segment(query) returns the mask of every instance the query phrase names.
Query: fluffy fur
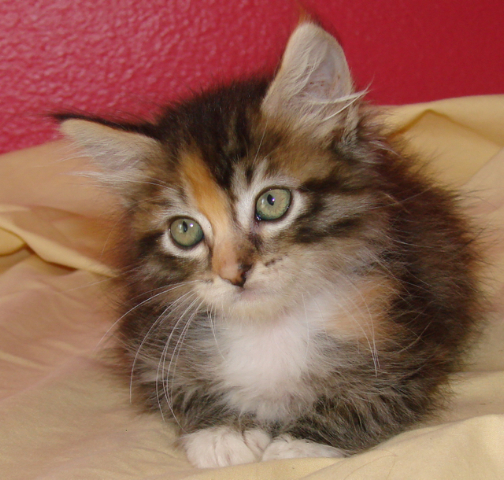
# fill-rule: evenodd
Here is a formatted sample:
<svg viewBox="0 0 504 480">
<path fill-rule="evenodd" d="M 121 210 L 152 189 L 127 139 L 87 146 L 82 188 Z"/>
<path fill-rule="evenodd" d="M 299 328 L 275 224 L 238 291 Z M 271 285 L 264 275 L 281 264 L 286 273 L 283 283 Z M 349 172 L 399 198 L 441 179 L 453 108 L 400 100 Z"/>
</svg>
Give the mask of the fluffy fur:
<svg viewBox="0 0 504 480">
<path fill-rule="evenodd" d="M 103 171 L 101 181 L 122 195 L 125 213 L 125 237 L 121 275 L 125 289 L 120 326 L 121 354 L 136 394 L 148 408 L 158 410 L 180 430 L 181 440 L 192 463 L 203 468 L 267 459 L 312 456 L 340 456 L 363 451 L 417 423 L 439 405 L 449 374 L 456 370 L 481 314 L 475 273 L 477 261 L 473 238 L 451 195 L 422 174 L 414 162 L 387 141 L 371 110 L 354 90 L 345 57 L 335 39 L 310 23 L 299 26 L 292 36 L 275 79 L 238 82 L 208 91 L 167 109 L 155 124 L 126 124 L 75 115 L 61 115 L 63 131 L 94 158 Z M 259 204 L 264 193 L 272 205 L 280 192 L 289 198 L 288 208 L 277 218 L 262 217 Z M 181 234 L 192 227 L 198 241 L 193 245 L 177 244 L 177 219 L 183 222 Z"/>
</svg>

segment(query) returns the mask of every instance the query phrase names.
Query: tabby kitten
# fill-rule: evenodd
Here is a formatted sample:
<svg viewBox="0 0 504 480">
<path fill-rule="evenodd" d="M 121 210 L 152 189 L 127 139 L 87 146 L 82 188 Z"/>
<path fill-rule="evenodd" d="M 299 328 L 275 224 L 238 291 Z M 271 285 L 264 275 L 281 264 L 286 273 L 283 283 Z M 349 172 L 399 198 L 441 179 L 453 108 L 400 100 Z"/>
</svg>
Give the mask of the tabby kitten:
<svg viewBox="0 0 504 480">
<path fill-rule="evenodd" d="M 197 467 L 214 467 L 271 459 L 313 456 L 339 457 L 363 451 L 419 422 L 440 403 L 448 375 L 455 370 L 480 314 L 475 276 L 476 257 L 471 235 L 450 194 L 432 183 L 386 139 L 369 108 L 354 90 L 344 53 L 332 36 L 313 24 L 303 23 L 292 34 L 278 72 L 271 82 L 254 79 L 217 88 L 166 109 L 156 123 L 127 124 L 76 115 L 61 115 L 63 132 L 94 158 L 103 171 L 100 179 L 123 197 L 126 223 L 122 273 L 126 290 L 118 332 L 123 357 L 135 391 L 149 408 L 156 409 L 178 429 L 189 460 Z"/>
</svg>

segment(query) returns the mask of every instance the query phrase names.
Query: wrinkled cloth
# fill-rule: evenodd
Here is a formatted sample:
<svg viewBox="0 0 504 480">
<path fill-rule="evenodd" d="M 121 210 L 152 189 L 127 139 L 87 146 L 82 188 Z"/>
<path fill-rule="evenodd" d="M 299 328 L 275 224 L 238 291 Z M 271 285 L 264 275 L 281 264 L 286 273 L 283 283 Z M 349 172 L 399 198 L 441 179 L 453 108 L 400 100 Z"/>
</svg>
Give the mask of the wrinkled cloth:
<svg viewBox="0 0 504 480">
<path fill-rule="evenodd" d="M 438 180 L 463 191 L 467 208 L 481 232 L 486 258 L 484 288 L 492 307 L 480 341 L 470 356 L 468 367 L 452 379 L 453 397 L 439 417 L 402 434 L 365 453 L 344 459 L 303 459 L 274 461 L 210 470 L 193 469 L 176 445 L 173 431 L 158 415 L 141 413 L 131 405 L 129 387 L 106 367 L 102 354 L 114 342 L 113 327 L 117 317 L 111 305 L 111 271 L 104 261 L 117 233 L 117 199 L 80 173 L 93 169 L 86 160 L 77 157 L 63 140 L 0 156 L 0 478 L 8 480 L 131 479 L 309 479 L 424 480 L 447 479 L 504 479 L 504 96 L 485 96 L 445 100 L 432 103 L 382 109 L 392 136 L 408 140 L 408 149 L 429 161 L 429 167 Z"/>
</svg>

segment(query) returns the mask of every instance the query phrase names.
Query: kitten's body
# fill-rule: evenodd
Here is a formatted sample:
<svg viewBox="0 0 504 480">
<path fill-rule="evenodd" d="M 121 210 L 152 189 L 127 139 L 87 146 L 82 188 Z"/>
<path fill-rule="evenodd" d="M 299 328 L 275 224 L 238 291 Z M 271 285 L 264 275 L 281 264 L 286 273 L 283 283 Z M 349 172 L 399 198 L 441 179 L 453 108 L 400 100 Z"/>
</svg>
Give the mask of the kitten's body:
<svg viewBox="0 0 504 480">
<path fill-rule="evenodd" d="M 293 33 L 280 70 L 272 83 L 257 81 L 243 82 L 216 89 L 167 110 L 156 125 L 122 125 L 69 118 L 63 128 L 104 166 L 103 181 L 118 190 L 124 198 L 128 232 L 123 261 L 127 292 L 120 330 L 124 356 L 135 389 L 150 408 L 159 409 L 179 427 L 190 460 L 197 466 L 214 466 L 296 456 L 337 456 L 364 450 L 419 421 L 438 404 L 449 374 L 455 370 L 479 315 L 472 238 L 450 194 L 432 184 L 414 165 L 391 147 L 353 89 L 342 51 L 330 35 L 307 23 Z"/>
</svg>

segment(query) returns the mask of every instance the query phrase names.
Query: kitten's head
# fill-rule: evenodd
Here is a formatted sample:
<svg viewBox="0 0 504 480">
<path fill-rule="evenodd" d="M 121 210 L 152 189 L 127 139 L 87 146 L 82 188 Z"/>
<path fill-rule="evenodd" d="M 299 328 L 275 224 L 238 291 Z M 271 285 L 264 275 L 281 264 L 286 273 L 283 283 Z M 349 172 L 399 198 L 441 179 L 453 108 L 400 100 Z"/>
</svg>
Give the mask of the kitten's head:
<svg viewBox="0 0 504 480">
<path fill-rule="evenodd" d="M 133 261 L 144 280 L 151 279 L 150 285 L 177 285 L 177 294 L 192 293 L 195 302 L 222 315 L 264 319 L 285 309 L 302 308 L 303 301 L 319 291 L 333 295 L 334 286 L 346 275 L 370 264 L 381 226 L 381 217 L 371 212 L 379 197 L 372 187 L 374 176 L 369 148 L 361 138 L 360 94 L 354 92 L 348 67 L 341 47 L 329 34 L 309 22 L 298 27 L 290 38 L 280 69 L 272 82 L 253 80 L 215 89 L 168 109 L 157 124 L 127 125 L 73 117 L 63 121 L 62 130 L 96 160 L 103 171 L 102 180 L 120 193 L 129 216 L 136 247 Z"/>
</svg>

